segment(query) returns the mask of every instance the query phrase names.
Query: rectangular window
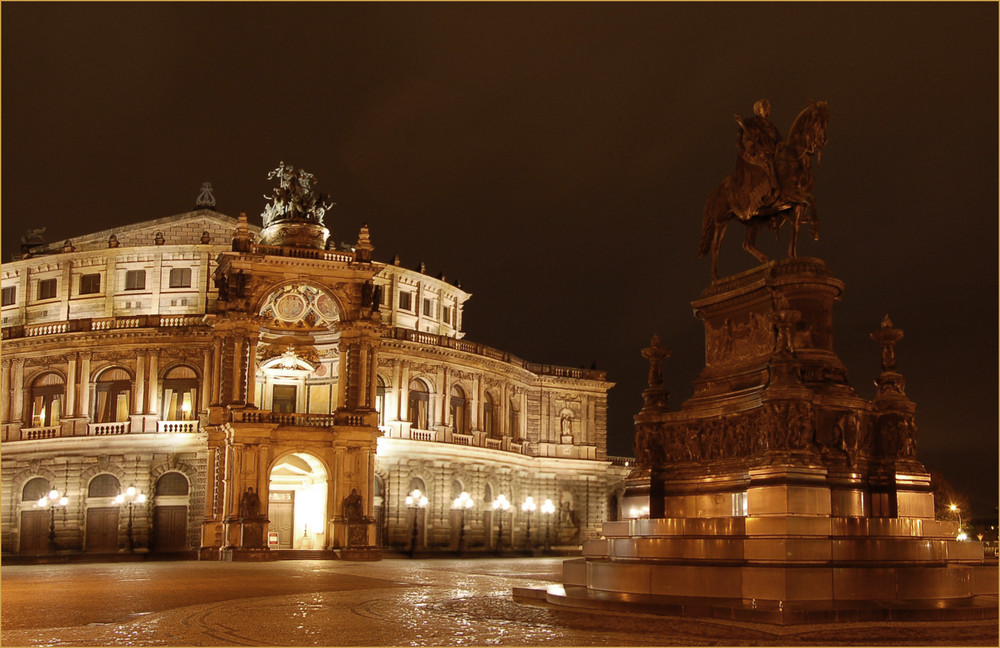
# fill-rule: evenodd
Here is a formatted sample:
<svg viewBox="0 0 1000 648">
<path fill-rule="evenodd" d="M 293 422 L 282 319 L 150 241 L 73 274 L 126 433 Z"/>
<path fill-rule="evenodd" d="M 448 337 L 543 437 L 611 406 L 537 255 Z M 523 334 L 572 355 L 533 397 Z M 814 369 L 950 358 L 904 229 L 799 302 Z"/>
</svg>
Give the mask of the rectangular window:
<svg viewBox="0 0 1000 648">
<path fill-rule="evenodd" d="M 53 299 L 56 297 L 57 289 L 57 279 L 53 278 L 54 279 L 47 279 L 39 281 L 38 286 L 38 300 Z"/>
<path fill-rule="evenodd" d="M 0 302 L 0 305 L 5 306 L 12 305 L 15 303 L 16 293 L 16 286 L 10 286 L 2 288 L 2 302 Z"/>
<path fill-rule="evenodd" d="M 80 295 L 100 293 L 100 274 L 89 274 L 81 276 L 80 285 Z"/>
<path fill-rule="evenodd" d="M 145 290 L 145 270 L 130 270 L 126 272 L 125 283 L 125 290 Z"/>
<path fill-rule="evenodd" d="M 398 301 L 398 308 L 402 310 L 411 311 L 411 293 L 406 291 L 400 291 Z"/>
<path fill-rule="evenodd" d="M 447 306 L 442 310 L 444 310 L 443 317 L 444 323 L 451 324 L 451 317 L 452 308 Z"/>
<path fill-rule="evenodd" d="M 426 317 L 430 317 L 432 312 L 432 302 L 428 299 L 423 299 L 423 315 Z"/>
<path fill-rule="evenodd" d="M 171 268 L 169 276 L 169 288 L 186 288 L 191 286 L 191 268 Z"/>
<path fill-rule="evenodd" d="M 272 408 L 272 412 L 287 413 L 294 413 L 296 410 L 296 395 L 297 390 L 295 385 L 274 385 L 273 389 Z"/>
</svg>

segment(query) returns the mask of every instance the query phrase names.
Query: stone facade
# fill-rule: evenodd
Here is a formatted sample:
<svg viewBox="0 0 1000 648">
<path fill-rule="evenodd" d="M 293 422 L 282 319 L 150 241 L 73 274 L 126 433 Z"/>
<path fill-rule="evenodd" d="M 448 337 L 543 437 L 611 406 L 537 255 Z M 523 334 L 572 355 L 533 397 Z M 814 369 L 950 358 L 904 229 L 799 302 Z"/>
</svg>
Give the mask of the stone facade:
<svg viewBox="0 0 1000 648">
<path fill-rule="evenodd" d="M 408 549 L 416 536 L 419 550 L 455 550 L 461 534 L 465 550 L 493 550 L 502 524 L 501 548 L 527 548 L 542 544 L 547 526 L 552 545 L 578 545 L 616 512 L 624 487 L 624 460 L 606 456 L 606 394 L 611 385 L 602 372 L 534 364 L 464 338 L 462 315 L 470 294 L 441 277 L 374 260 L 367 227 L 351 250 L 326 249 L 327 229 L 316 223 L 272 223 L 265 245 L 258 226 L 205 209 L 33 248 L 21 259 L 3 265 L 2 356 L 0 371 L 3 509 L 0 536 L 4 552 L 114 552 L 132 544 L 142 550 L 198 553 L 204 558 L 261 559 L 271 549 L 333 550 L 372 557 L 381 549 Z M 520 511 L 526 497 L 554 503 L 551 515 Z M 130 486 L 148 497 L 147 502 L 119 503 L 116 496 Z M 463 514 L 453 509 L 453 501 L 465 491 L 475 504 Z M 490 503 L 502 493 L 514 505 L 508 513 L 494 512 Z M 406 497 L 417 488 L 427 497 L 427 507 L 407 506 Z M 51 489 L 68 498 L 65 507 L 44 498 Z M 350 518 L 345 511 L 355 493 L 362 498 Z"/>
</svg>

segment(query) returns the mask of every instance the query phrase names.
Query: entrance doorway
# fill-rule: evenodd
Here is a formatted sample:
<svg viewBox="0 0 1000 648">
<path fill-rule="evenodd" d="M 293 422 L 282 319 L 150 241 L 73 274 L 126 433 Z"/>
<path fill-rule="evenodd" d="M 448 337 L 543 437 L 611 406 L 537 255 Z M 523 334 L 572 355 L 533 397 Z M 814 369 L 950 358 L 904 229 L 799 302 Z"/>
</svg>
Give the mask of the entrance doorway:
<svg viewBox="0 0 1000 648">
<path fill-rule="evenodd" d="M 300 549 L 309 550 L 322 549 L 326 546 L 327 508 L 327 473 L 322 463 L 314 456 L 304 453 L 293 453 L 280 459 L 272 469 L 270 475 L 268 505 L 269 529 L 269 542 L 271 547 L 277 549 Z"/>
</svg>

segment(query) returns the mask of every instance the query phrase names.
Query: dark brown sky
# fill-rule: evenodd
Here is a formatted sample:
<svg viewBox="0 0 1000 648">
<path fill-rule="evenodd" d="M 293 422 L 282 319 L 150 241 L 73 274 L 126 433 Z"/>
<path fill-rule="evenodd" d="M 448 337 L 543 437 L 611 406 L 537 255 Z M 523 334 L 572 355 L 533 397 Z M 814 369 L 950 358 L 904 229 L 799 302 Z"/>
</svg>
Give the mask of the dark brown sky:
<svg viewBox="0 0 1000 648">
<path fill-rule="evenodd" d="M 830 102 L 830 137 L 816 175 L 822 239 L 800 241 L 800 254 L 822 257 L 847 286 L 835 316 L 836 347 L 858 392 L 871 398 L 880 349 L 867 337 L 887 312 L 906 335 L 896 350 L 911 396 L 918 404 L 919 456 L 929 468 L 942 470 L 982 513 L 994 513 L 997 501 L 997 214 L 998 17 L 995 3 L 843 4 L 474 4 L 6 3 L 2 4 L 2 257 L 8 260 L 25 228 L 46 225 L 53 240 L 190 210 L 203 180 L 215 183 L 219 211 L 258 218 L 271 183 L 265 177 L 280 159 L 313 172 L 338 204 L 328 222 L 337 240 L 354 240 L 362 222 L 370 224 L 377 257 L 444 272 L 474 294 L 465 314 L 469 339 L 503 348 L 529 360 L 576 366 L 596 363 L 618 384 L 609 398 L 610 451 L 627 455 L 646 370 L 639 351 L 656 331 L 673 354 L 665 369 L 675 408 L 691 394 L 690 382 L 703 365 L 702 330 L 689 305 L 709 283 L 709 260 L 696 258 L 704 199 L 735 162 L 735 113 L 748 114 L 755 99 L 769 98 L 774 122 L 784 132 L 809 98 Z M 738 226 L 727 236 L 720 268 L 726 274 L 753 267 Z"/>
</svg>

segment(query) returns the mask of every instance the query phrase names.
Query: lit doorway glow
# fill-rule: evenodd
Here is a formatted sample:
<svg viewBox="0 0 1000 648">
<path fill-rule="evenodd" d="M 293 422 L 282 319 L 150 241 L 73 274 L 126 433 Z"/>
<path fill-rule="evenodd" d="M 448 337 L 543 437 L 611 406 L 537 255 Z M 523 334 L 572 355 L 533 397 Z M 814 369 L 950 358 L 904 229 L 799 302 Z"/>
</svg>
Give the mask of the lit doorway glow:
<svg viewBox="0 0 1000 648">
<path fill-rule="evenodd" d="M 268 512 L 269 522 L 269 544 L 272 549 L 322 549 L 326 546 L 327 508 L 327 473 L 322 463 L 314 456 L 303 453 L 284 455 L 272 469 L 270 474 Z"/>
</svg>

